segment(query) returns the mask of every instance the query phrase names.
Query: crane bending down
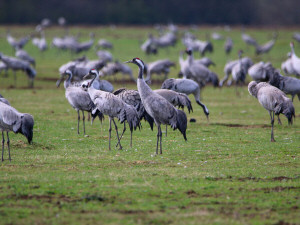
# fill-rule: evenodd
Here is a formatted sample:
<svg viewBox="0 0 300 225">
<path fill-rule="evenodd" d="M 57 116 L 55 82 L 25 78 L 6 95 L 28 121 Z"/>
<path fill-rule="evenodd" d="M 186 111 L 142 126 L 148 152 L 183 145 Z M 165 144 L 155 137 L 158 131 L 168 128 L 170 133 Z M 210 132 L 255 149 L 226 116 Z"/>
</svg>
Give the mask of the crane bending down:
<svg viewBox="0 0 300 225">
<path fill-rule="evenodd" d="M 7 143 L 9 156 L 9 160 L 11 161 L 10 150 L 10 146 L 9 131 L 13 131 L 15 133 L 20 133 L 26 137 L 28 141 L 28 143 L 32 143 L 33 134 L 33 130 L 34 122 L 33 118 L 30 114 L 22 113 L 19 112 L 14 108 L 2 102 L 0 102 L 0 129 L 2 133 L 2 161 L 4 161 L 3 155 L 4 153 L 4 142 L 5 144 L 4 132 L 8 133 L 7 134 Z"/>
<path fill-rule="evenodd" d="M 160 141 L 160 154 L 162 154 L 162 137 L 161 124 L 171 125 L 174 130 L 179 129 L 183 136 L 185 140 L 187 140 L 186 135 L 187 123 L 187 119 L 186 114 L 182 111 L 177 109 L 170 103 L 166 99 L 162 97 L 158 94 L 152 91 L 152 89 L 148 86 L 143 78 L 143 74 L 145 66 L 142 60 L 138 58 L 135 58 L 125 63 L 133 63 L 139 67 L 139 73 L 137 81 L 137 87 L 143 104 L 147 112 L 153 119 L 158 128 L 156 150 L 156 154 L 158 154 L 158 146 Z"/>
<path fill-rule="evenodd" d="M 121 145 L 117 127 L 113 117 L 117 117 L 121 123 L 127 121 L 129 125 L 131 133 L 131 140 L 132 138 L 132 134 L 133 130 L 140 126 L 140 122 L 138 114 L 136 109 L 132 106 L 127 104 L 122 100 L 113 94 L 108 92 L 105 92 L 100 90 L 96 90 L 92 85 L 95 79 L 99 77 L 98 71 L 93 69 L 88 72 L 90 73 L 83 78 L 85 79 L 92 75 L 93 79 L 88 83 L 88 93 L 90 97 L 99 111 L 104 114 L 109 116 L 109 150 L 111 149 L 110 145 L 111 139 L 111 121 L 113 121 L 116 130 L 119 146 L 121 150 L 123 145 Z"/>
<path fill-rule="evenodd" d="M 254 81 L 251 81 L 248 86 L 248 90 L 250 94 L 251 95 L 257 98 L 260 104 L 267 110 L 268 110 L 270 115 L 272 128 L 271 129 L 271 142 L 275 141 L 273 132 L 274 120 L 274 114 L 278 116 L 281 112 L 283 114 L 287 117 L 289 125 L 290 123 L 291 125 L 293 121 L 293 117 L 295 117 L 295 110 L 292 101 L 288 98 L 286 96 L 282 91 L 275 87 L 265 82 L 262 82 L 258 83 Z"/>
</svg>

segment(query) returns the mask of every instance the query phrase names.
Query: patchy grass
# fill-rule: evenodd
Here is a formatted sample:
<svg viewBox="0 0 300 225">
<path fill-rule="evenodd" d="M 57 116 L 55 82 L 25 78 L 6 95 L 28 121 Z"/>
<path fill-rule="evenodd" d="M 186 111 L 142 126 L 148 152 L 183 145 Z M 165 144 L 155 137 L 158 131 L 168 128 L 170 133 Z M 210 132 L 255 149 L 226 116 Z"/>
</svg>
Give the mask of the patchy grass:
<svg viewBox="0 0 300 225">
<path fill-rule="evenodd" d="M 163 155 L 155 156 L 156 130 L 151 131 L 147 123 L 142 122 L 142 129 L 134 132 L 133 148 L 129 147 L 130 133 L 126 132 L 122 142 L 124 150 L 113 149 L 108 152 L 108 118 L 102 125 L 96 120 L 92 127 L 87 121 L 86 128 L 87 136 L 77 134 L 77 114 L 66 101 L 63 88 L 56 89 L 55 82 L 58 77 L 57 67 L 74 57 L 66 52 L 60 52 L 53 48 L 42 54 L 29 43 L 24 49 L 36 57 L 38 74 L 35 84 L 35 89 L 27 89 L 27 78 L 18 72 L 17 88 L 13 88 L 13 77 L 10 72 L 8 79 L 1 76 L 0 91 L 18 111 L 31 113 L 35 120 L 33 145 L 28 145 L 24 136 L 11 134 L 11 144 L 12 162 L 8 162 L 8 154 L 5 148 L 5 160 L 0 166 L 0 208 L 1 224 L 207 224 L 300 224 L 300 182 L 299 161 L 300 143 L 299 118 L 300 103 L 296 98 L 294 103 L 297 117 L 293 126 L 288 126 L 286 119 L 282 116 L 283 126 L 275 124 L 275 143 L 270 142 L 270 120 L 267 111 L 260 106 L 256 99 L 249 95 L 246 86 L 239 88 L 240 95 L 236 97 L 234 88 L 215 89 L 208 85 L 202 92 L 203 101 L 210 110 L 210 118 L 207 122 L 202 110 L 190 95 L 194 110 L 187 118 L 195 118 L 197 123 L 188 123 L 187 142 L 185 142 L 179 132 L 168 129 L 168 137 L 163 136 Z M 70 32 L 75 33 L 80 30 L 87 39 L 89 31 L 95 31 L 97 38 L 104 37 L 112 41 L 115 46 L 112 54 L 122 62 L 137 56 L 147 61 L 168 57 L 176 62 L 179 50 L 183 48 L 180 41 L 175 49 L 161 50 L 158 56 L 146 56 L 139 50 L 139 40 L 144 40 L 150 30 L 146 28 L 119 28 L 114 30 L 104 27 L 91 27 L 79 28 L 73 27 Z M 240 41 L 240 29 L 233 29 L 229 34 L 236 43 L 231 57 L 226 58 L 222 41 L 214 41 L 215 52 L 209 56 L 218 65 L 213 69 L 222 77 L 224 64 L 230 58 L 237 58 L 235 53 L 241 47 L 254 61 L 269 60 L 278 68 L 289 50 L 288 44 L 291 38 L 292 30 L 279 30 L 279 39 L 270 54 L 258 57 Z M 252 30 L 248 32 L 258 38 L 261 43 L 267 40 L 272 30 Z M 10 32 L 20 35 L 24 32 L 29 32 L 33 27 L 12 27 Z M 3 36 L 0 42 L 1 51 L 6 54 L 13 54 Z M 56 35 L 63 34 L 58 28 L 52 28 L 46 31 L 49 41 Z M 206 32 L 214 29 L 206 28 L 195 34 L 203 40 Z M 152 88 L 159 88 L 161 82 L 157 76 Z M 96 58 L 95 51 L 91 50 L 85 54 L 90 58 Z M 170 77 L 176 77 L 179 67 L 171 70 Z M 127 81 L 125 87 L 136 89 L 136 85 Z M 116 89 L 123 85 L 119 82 L 113 82 Z M 112 147 L 117 143 L 113 132 Z M 136 76 L 138 68 L 132 66 Z M 0 27 L 1 34 L 5 31 L 5 27 Z M 299 47 L 295 50 L 300 55 Z M 122 79 L 120 74 L 116 80 Z"/>
</svg>

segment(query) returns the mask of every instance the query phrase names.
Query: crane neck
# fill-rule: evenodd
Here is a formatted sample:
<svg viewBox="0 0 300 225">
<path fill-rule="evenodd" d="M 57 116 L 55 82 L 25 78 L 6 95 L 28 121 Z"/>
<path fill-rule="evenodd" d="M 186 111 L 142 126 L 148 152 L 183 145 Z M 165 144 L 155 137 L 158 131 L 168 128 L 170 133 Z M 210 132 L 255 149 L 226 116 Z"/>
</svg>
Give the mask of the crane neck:
<svg viewBox="0 0 300 225">
<path fill-rule="evenodd" d="M 188 62 L 190 66 L 193 62 L 194 60 L 193 54 L 192 53 L 188 55 Z"/>
<path fill-rule="evenodd" d="M 137 65 L 139 66 L 139 70 L 138 79 L 143 79 L 144 68 L 145 67 L 141 65 Z M 148 76 L 147 77 L 148 79 Z"/>
<path fill-rule="evenodd" d="M 67 74 L 68 78 L 65 80 L 64 85 L 65 89 L 69 87 L 71 84 L 72 74 L 70 73 Z"/>
</svg>

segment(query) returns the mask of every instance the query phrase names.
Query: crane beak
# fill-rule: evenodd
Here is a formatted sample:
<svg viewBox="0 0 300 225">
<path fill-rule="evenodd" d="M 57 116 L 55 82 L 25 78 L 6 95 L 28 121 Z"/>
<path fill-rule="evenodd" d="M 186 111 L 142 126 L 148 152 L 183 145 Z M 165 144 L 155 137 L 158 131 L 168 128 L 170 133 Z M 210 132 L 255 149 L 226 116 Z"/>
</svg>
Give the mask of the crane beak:
<svg viewBox="0 0 300 225">
<path fill-rule="evenodd" d="M 89 78 L 90 74 L 86 74 L 83 78 L 83 80 L 85 80 Z"/>
<path fill-rule="evenodd" d="M 56 86 L 59 87 L 62 80 L 62 78 L 60 79 L 56 82 Z"/>
<path fill-rule="evenodd" d="M 123 62 L 126 63 L 133 63 L 131 59 L 130 61 Z"/>
</svg>

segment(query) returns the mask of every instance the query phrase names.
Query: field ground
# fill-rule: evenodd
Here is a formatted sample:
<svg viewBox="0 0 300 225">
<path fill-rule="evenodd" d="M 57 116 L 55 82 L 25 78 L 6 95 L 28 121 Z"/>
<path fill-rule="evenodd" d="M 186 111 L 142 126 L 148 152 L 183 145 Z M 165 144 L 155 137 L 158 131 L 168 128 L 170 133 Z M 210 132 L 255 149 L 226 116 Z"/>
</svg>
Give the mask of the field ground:
<svg viewBox="0 0 300 225">
<path fill-rule="evenodd" d="M 256 99 L 249 95 L 246 86 L 240 87 L 238 97 L 233 86 L 215 90 L 211 85 L 202 90 L 202 99 L 210 111 L 209 122 L 205 117 L 202 110 L 191 96 L 194 112 L 188 115 L 188 119 L 195 118 L 197 123 L 189 123 L 187 133 L 188 142 L 185 142 L 180 133 L 169 128 L 167 137 L 163 136 L 163 155 L 155 156 L 156 134 L 157 130 L 151 131 L 148 124 L 142 121 L 142 129 L 134 132 L 133 147 L 129 148 L 130 132 L 126 132 L 122 142 L 124 149 L 120 151 L 115 148 L 108 150 L 108 117 L 101 126 L 97 120 L 92 126 L 87 121 L 86 128 L 88 136 L 76 135 L 77 115 L 65 99 L 63 88 L 55 88 L 55 82 L 59 76 L 57 71 L 59 66 L 76 56 L 52 48 L 42 54 L 30 43 L 24 48 L 37 59 L 37 76 L 34 89 L 27 89 L 27 79 L 22 73 L 18 73 L 17 87 L 13 87 L 14 83 L 12 73 L 6 78 L 0 75 L 0 93 L 8 99 L 15 108 L 22 112 L 33 114 L 35 121 L 33 145 L 28 145 L 24 136 L 10 134 L 12 161 L 8 161 L 7 149 L 5 148 L 5 161 L 0 164 L 0 224 L 279 224 L 300 224 L 300 124 L 300 102 L 295 97 L 296 120 L 292 126 L 288 126 L 286 118 L 281 116 L 284 125 L 275 124 L 275 143 L 270 142 L 270 119 L 267 111 L 261 107 Z M 178 52 L 184 48 L 179 40 L 177 47 L 167 50 L 161 50 L 157 56 L 146 56 L 139 50 L 139 43 L 146 38 L 151 29 L 125 27 L 113 30 L 106 27 L 72 27 L 71 32 L 75 34 L 79 31 L 82 35 L 82 40 L 87 39 L 89 31 L 95 31 L 97 41 L 101 36 L 113 41 L 115 48 L 112 52 L 116 59 L 124 62 L 138 56 L 147 62 L 166 57 L 178 62 Z M 241 48 L 256 62 L 260 60 L 270 61 L 278 68 L 289 50 L 289 43 L 293 32 L 289 30 L 278 30 L 279 38 L 273 50 L 267 55 L 258 57 L 240 41 L 240 29 L 233 29 L 230 33 L 219 31 L 234 38 L 235 47 L 230 57 L 226 57 L 223 51 L 223 41 L 213 41 L 215 52 L 208 55 L 217 65 L 213 70 L 222 78 L 224 65 L 228 59 L 235 59 L 237 50 Z M 247 31 L 257 38 L 260 43 L 266 42 L 272 35 L 273 30 L 263 29 Z M 11 56 L 12 52 L 5 39 L 6 26 L 0 28 L 0 51 Z M 17 36 L 31 31 L 34 27 L 11 27 L 11 32 Z M 45 31 L 49 41 L 56 35 L 63 34 L 58 28 L 51 28 Z M 215 28 L 202 28 L 194 34 L 199 38 L 204 40 L 206 32 L 213 32 Z M 119 74 L 116 82 L 110 78 L 116 89 L 123 86 Z M 170 77 L 176 77 L 179 70 L 179 65 L 170 72 Z M 156 76 L 152 88 L 159 88 L 161 83 Z M 94 49 L 85 54 L 91 59 L 96 58 Z M 127 82 L 125 87 L 136 89 L 135 84 Z M 300 55 L 300 45 L 296 42 L 296 53 Z M 132 66 L 136 76 L 138 67 Z M 112 144 L 116 144 L 114 132 Z M 124 127 L 119 124 L 119 131 Z"/>
</svg>

